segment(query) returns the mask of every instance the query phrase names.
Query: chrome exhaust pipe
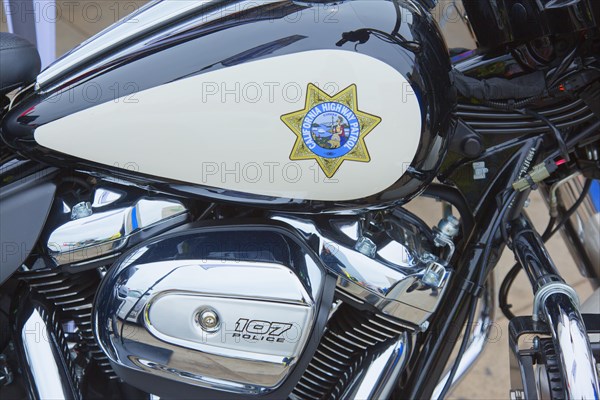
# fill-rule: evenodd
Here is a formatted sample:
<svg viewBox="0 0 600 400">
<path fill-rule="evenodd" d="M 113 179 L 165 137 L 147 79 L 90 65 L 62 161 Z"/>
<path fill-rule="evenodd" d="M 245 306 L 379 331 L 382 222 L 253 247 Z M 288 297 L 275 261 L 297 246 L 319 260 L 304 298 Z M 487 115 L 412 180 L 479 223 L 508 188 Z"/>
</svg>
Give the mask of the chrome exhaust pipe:
<svg viewBox="0 0 600 400">
<path fill-rule="evenodd" d="M 571 254 L 583 276 L 596 280 L 596 284 L 600 283 L 600 249 L 600 210 L 594 200 L 592 191 L 589 191 L 576 211 L 566 222 L 561 232 Z M 584 186 L 584 180 L 579 172 L 556 183 L 551 188 L 545 187 L 546 199 L 550 208 L 551 216 L 561 220 L 566 217 L 566 213 L 577 201 L 583 192 Z"/>
<path fill-rule="evenodd" d="M 31 294 L 27 294 L 19 300 L 19 308 L 12 323 L 15 347 L 31 399 L 60 399 L 73 400 L 81 398 L 75 379 L 71 360 L 68 355 L 68 348 L 55 314 L 51 311 L 41 302 L 35 300 Z"/>
<path fill-rule="evenodd" d="M 389 399 L 399 378 L 406 365 L 410 353 L 411 339 L 407 333 L 401 335 L 399 340 L 391 344 L 376 357 L 354 380 L 348 387 L 341 398 L 346 399 L 354 399 L 358 400 L 367 399 Z"/>
</svg>

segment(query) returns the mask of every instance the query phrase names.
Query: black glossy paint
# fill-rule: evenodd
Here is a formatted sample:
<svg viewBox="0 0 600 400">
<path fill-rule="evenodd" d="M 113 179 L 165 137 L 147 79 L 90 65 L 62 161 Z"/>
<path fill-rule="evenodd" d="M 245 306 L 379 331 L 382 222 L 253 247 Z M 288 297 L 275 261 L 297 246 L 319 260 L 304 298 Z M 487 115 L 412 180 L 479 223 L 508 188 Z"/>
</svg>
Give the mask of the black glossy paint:
<svg viewBox="0 0 600 400">
<path fill-rule="evenodd" d="M 554 282 L 564 282 L 552 260 L 539 233 L 536 231 L 528 217 L 522 216 L 511 224 L 511 231 L 512 243 L 515 255 L 530 281 L 531 285 L 536 293 L 545 285 Z"/>
<path fill-rule="evenodd" d="M 26 177 L 1 187 L 0 194 L 0 274 L 0 285 L 9 278 L 25 261 L 35 248 L 53 203 L 57 185 L 52 181 L 57 172 L 56 168 L 49 168 L 32 174 Z"/>
<path fill-rule="evenodd" d="M 27 156 L 46 163 L 76 168 L 101 175 L 120 177 L 144 187 L 173 194 L 202 196 L 218 201 L 233 202 L 280 209 L 304 211 L 330 211 L 344 209 L 378 207 L 383 205 L 404 203 L 419 193 L 435 176 L 446 153 L 453 126 L 451 114 L 455 102 L 448 75 L 450 63 L 445 43 L 432 17 L 419 2 L 407 0 L 349 0 L 327 5 L 317 2 L 294 2 L 285 0 L 273 2 L 233 1 L 214 1 L 198 12 L 184 16 L 178 21 L 160 26 L 142 37 L 132 37 L 130 41 L 71 71 L 21 100 L 3 121 L 1 136 L 7 144 Z M 79 111 L 113 100 L 118 88 L 120 96 L 137 92 L 188 77 L 257 60 L 318 49 L 340 49 L 368 55 L 387 63 L 406 77 L 417 97 L 421 108 L 422 130 L 418 152 L 407 171 L 398 171 L 399 180 L 385 191 L 358 201 L 335 203 L 266 197 L 192 185 L 100 165 L 45 149 L 34 141 L 34 133 L 38 127 Z M 224 17 L 207 20 L 208 13 L 220 13 Z M 89 94 L 89 88 L 100 95 L 92 99 Z M 374 34 L 372 30 L 383 32 L 387 35 Z M 77 132 L 73 132 L 73 140 L 77 140 Z M 388 34 L 396 37 L 390 40 Z"/>
</svg>

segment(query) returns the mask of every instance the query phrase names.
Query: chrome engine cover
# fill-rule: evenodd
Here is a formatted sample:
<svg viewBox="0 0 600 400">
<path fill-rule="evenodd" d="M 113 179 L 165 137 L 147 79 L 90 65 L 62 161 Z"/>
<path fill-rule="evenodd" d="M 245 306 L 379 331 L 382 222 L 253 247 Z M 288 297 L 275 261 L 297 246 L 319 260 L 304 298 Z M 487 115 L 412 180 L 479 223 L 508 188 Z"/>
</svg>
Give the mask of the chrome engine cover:
<svg viewBox="0 0 600 400">
<path fill-rule="evenodd" d="M 443 300 L 454 270 L 448 261 L 432 253 L 437 253 L 434 233 L 420 220 L 401 208 L 397 208 L 385 216 L 386 233 L 369 240 L 372 247 L 372 254 L 359 250 L 360 244 L 367 237 L 362 234 L 362 221 L 360 216 L 320 216 L 312 217 L 273 213 L 271 218 L 294 227 L 313 247 L 327 269 L 337 277 L 337 294 L 345 301 L 349 300 L 357 304 L 370 306 L 373 312 L 391 317 L 401 323 L 410 331 L 423 331 L 427 329 L 430 318 Z M 435 277 L 434 281 L 429 278 L 432 273 Z"/>
<path fill-rule="evenodd" d="M 101 347 L 122 379 L 136 385 L 136 379 L 130 376 L 131 370 L 146 374 L 142 389 L 160 395 L 163 385 L 147 374 L 183 383 L 188 387 L 202 387 L 232 394 L 251 395 L 274 393 L 296 369 L 299 377 L 303 368 L 296 368 L 301 360 L 310 361 L 323 329 L 324 322 L 332 302 L 335 279 L 328 276 L 309 248 L 292 232 L 281 226 L 237 225 L 196 228 L 158 238 L 129 252 L 114 265 L 104 279 L 95 300 L 93 322 L 96 337 Z M 296 385 L 292 378 L 288 384 Z M 323 321 L 320 325 L 315 323 L 319 319 Z"/>
<path fill-rule="evenodd" d="M 75 268 L 85 267 L 91 264 L 113 259 L 128 247 L 130 248 L 151 236 L 167 231 L 188 221 L 188 211 L 181 202 L 169 199 L 133 195 L 115 187 L 98 186 L 93 193 L 92 201 L 69 205 L 62 199 L 56 212 L 58 225 L 52 227 L 46 234 L 46 251 L 57 265 L 69 265 Z M 77 208 L 84 209 L 83 216 L 81 211 L 77 213 Z"/>
</svg>

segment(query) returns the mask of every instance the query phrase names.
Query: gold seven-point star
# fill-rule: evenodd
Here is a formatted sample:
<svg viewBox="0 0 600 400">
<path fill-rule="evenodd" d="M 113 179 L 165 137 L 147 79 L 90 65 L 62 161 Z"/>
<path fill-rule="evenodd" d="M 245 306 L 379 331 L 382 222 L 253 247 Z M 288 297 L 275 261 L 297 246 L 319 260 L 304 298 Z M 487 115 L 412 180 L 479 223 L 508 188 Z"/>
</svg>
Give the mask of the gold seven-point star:
<svg viewBox="0 0 600 400">
<path fill-rule="evenodd" d="M 354 83 L 334 96 L 330 96 L 309 82 L 304 109 L 284 115 L 280 118 L 294 133 L 297 138 L 290 156 L 290 160 L 316 160 L 328 178 L 332 178 L 344 161 L 369 162 L 371 159 L 365 143 L 365 137 L 381 122 L 381 118 L 358 110 L 357 87 Z"/>
</svg>

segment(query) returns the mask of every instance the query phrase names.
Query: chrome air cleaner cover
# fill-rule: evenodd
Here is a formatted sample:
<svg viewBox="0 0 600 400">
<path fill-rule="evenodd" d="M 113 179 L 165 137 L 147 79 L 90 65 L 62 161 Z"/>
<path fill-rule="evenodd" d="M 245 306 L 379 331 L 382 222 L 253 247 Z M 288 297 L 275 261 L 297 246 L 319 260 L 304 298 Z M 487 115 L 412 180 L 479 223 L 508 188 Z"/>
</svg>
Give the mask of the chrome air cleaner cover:
<svg viewBox="0 0 600 400">
<path fill-rule="evenodd" d="M 299 365 L 309 361 L 323 329 L 316 320 L 324 320 L 330 306 L 335 280 L 327 276 L 308 248 L 291 232 L 280 226 L 241 225 L 234 228 L 225 226 L 197 228 L 159 238 L 128 253 L 107 274 L 97 295 L 94 310 L 94 331 L 101 347 L 122 379 L 160 396 L 162 391 L 172 394 L 174 389 L 163 383 L 162 379 L 180 383 L 189 396 L 214 396 L 217 391 L 227 394 L 228 399 L 236 395 L 263 395 L 286 396 L 296 382 L 292 376 Z M 199 393 L 208 389 L 215 393 Z"/>
</svg>

